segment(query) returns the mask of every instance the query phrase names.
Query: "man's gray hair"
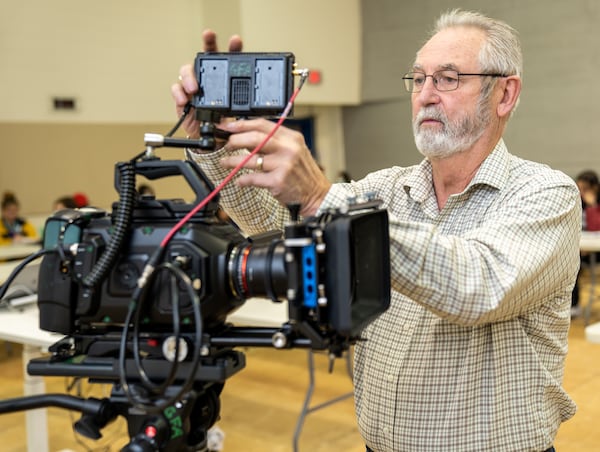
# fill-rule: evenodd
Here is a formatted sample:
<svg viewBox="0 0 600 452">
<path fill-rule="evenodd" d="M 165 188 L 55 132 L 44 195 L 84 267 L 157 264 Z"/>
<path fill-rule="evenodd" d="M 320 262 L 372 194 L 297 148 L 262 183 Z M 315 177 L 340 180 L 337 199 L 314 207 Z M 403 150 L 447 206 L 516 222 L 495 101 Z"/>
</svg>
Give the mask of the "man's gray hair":
<svg viewBox="0 0 600 452">
<path fill-rule="evenodd" d="M 480 71 L 486 73 L 500 73 L 506 75 L 516 75 L 522 78 L 523 68 L 523 62 L 522 51 L 518 32 L 505 22 L 490 18 L 478 12 L 455 9 L 442 14 L 437 21 L 432 32 L 432 36 L 445 29 L 456 27 L 472 27 L 483 31 L 487 38 L 480 51 L 479 57 Z M 482 96 L 485 100 L 489 95 L 496 79 L 490 79 L 483 83 Z"/>
<path fill-rule="evenodd" d="M 487 17 L 481 13 L 454 9 L 441 15 L 436 23 L 432 35 L 447 28 L 464 26 L 477 28 L 484 32 L 487 37 L 486 41 L 481 50 L 479 57 L 482 72 L 493 72 L 505 74 L 522 76 L 523 68 L 522 52 L 518 32 L 505 22 Z"/>
</svg>

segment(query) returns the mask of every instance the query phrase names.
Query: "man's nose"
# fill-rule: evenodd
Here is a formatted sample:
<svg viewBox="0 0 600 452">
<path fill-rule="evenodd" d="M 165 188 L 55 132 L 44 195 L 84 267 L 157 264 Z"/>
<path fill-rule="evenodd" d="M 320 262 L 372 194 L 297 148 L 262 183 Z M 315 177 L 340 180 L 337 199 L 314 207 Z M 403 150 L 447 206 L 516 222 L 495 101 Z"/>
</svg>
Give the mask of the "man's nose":
<svg viewBox="0 0 600 452">
<path fill-rule="evenodd" d="M 420 91 L 414 95 L 417 96 L 417 100 L 423 105 L 426 105 L 438 102 L 440 98 L 439 93 L 435 86 L 434 80 L 432 76 L 426 76 L 424 83 L 423 83 L 421 91 Z"/>
</svg>

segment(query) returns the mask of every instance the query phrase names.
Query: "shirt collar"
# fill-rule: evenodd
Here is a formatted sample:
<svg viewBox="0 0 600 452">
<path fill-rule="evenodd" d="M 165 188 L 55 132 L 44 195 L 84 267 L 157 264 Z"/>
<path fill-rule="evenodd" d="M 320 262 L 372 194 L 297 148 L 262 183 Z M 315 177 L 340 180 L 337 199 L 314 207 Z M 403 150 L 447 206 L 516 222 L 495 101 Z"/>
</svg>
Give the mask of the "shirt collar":
<svg viewBox="0 0 600 452">
<path fill-rule="evenodd" d="M 493 150 L 483 162 L 474 177 L 465 189 L 465 192 L 477 185 L 487 185 L 497 189 L 502 189 L 505 185 L 508 179 L 509 165 L 509 154 L 503 139 L 500 139 Z M 431 162 L 427 159 L 424 159 L 406 180 L 404 186 L 405 192 L 416 201 L 421 202 L 433 195 L 433 188 Z"/>
</svg>

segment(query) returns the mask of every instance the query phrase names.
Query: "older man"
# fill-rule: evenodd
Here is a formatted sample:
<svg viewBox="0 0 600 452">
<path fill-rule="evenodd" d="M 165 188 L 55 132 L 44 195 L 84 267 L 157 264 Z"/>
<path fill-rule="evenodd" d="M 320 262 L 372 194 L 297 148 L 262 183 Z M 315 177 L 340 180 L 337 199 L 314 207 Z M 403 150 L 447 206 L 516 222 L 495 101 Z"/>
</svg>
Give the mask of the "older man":
<svg viewBox="0 0 600 452">
<path fill-rule="evenodd" d="M 431 37 L 418 52 L 411 71 L 404 76 L 405 86 L 412 94 L 413 126 L 417 148 L 426 158 L 418 165 L 406 168 L 395 167 L 377 171 L 356 182 L 332 185 L 326 180 L 297 132 L 281 128 L 263 149 L 260 172 L 253 157 L 247 164 L 248 170 L 224 191 L 221 201 L 228 214 L 249 234 L 282 226 L 287 214 L 281 203 L 301 201 L 303 216 L 343 203 L 348 197 L 375 191 L 390 213 L 392 306 L 368 327 L 355 350 L 355 400 L 359 427 L 369 449 L 375 451 L 550 451 L 559 425 L 574 414 L 576 406 L 561 387 L 570 318 L 570 298 L 579 263 L 578 241 L 581 215 L 578 190 L 570 178 L 545 166 L 510 155 L 502 137 L 521 90 L 522 60 L 519 39 L 511 26 L 476 13 L 457 10 L 441 15 Z M 212 153 L 189 153 L 216 182 L 245 157 L 247 148 L 253 148 L 274 126 L 263 118 L 223 124 L 232 134 L 224 148 Z M 171 89 L 179 112 L 198 87 L 190 65 L 181 68 L 182 81 Z M 197 136 L 199 126 L 190 119 L 184 124 L 188 133 Z M 239 38 L 233 39 L 233 48 L 240 47 Z"/>
</svg>

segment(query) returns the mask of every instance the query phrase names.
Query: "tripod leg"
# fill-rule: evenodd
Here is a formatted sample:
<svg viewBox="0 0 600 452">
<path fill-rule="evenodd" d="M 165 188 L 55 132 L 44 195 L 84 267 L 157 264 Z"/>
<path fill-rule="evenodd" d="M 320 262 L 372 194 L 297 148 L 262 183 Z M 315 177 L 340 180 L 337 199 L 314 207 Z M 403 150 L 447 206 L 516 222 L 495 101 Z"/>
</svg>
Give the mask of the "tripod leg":
<svg viewBox="0 0 600 452">
<path fill-rule="evenodd" d="M 308 352 L 309 383 L 302 408 L 298 418 L 293 438 L 293 451 L 298 452 L 298 445 L 299 439 L 306 417 L 310 412 L 310 404 L 314 390 L 315 385 L 314 370 L 314 358 L 313 351 L 309 349 Z"/>
<path fill-rule="evenodd" d="M 293 451 L 298 452 L 299 448 L 298 444 L 302 429 L 306 418 L 310 413 L 326 407 L 349 398 L 353 396 L 353 392 L 351 391 L 312 407 L 310 404 L 314 392 L 315 386 L 314 350 L 308 349 L 308 356 L 309 383 L 303 406 L 299 415 L 296 426 L 293 439 Z M 353 373 L 350 354 L 348 350 L 345 360 L 346 360 L 346 369 L 352 381 Z"/>
</svg>

